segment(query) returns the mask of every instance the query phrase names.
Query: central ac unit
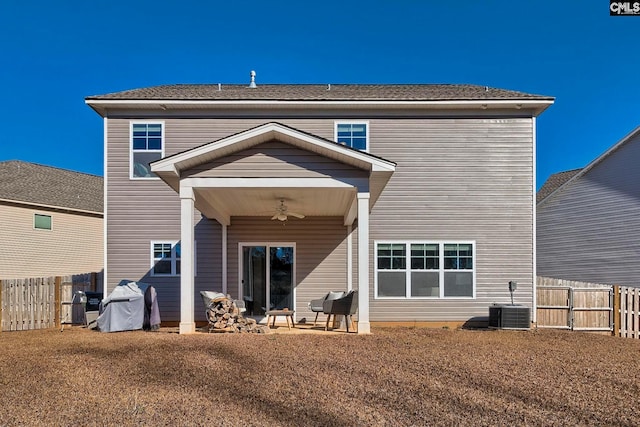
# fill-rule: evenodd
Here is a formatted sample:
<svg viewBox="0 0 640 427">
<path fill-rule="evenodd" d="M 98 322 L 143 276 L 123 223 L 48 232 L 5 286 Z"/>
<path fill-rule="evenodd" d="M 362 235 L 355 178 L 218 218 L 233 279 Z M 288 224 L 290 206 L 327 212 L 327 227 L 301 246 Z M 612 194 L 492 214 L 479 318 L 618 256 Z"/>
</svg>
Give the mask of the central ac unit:
<svg viewBox="0 0 640 427">
<path fill-rule="evenodd" d="M 495 304 L 489 307 L 489 327 L 499 329 L 530 329 L 531 322 L 530 317 L 530 308 L 522 305 L 499 305 Z"/>
</svg>

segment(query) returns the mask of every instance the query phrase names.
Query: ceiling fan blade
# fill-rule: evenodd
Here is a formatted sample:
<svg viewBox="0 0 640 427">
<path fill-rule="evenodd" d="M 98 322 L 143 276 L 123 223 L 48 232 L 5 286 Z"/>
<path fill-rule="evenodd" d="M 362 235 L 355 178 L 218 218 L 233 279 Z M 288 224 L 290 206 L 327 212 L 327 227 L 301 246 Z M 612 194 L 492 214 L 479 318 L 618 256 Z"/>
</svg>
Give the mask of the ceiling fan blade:
<svg viewBox="0 0 640 427">
<path fill-rule="evenodd" d="M 305 218 L 305 215 L 297 213 L 291 212 L 287 212 L 288 215 L 295 217 L 300 219 Z"/>
<path fill-rule="evenodd" d="M 271 216 L 271 220 L 273 220 L 277 219 L 279 214 L 274 215 L 272 218 Z"/>
</svg>

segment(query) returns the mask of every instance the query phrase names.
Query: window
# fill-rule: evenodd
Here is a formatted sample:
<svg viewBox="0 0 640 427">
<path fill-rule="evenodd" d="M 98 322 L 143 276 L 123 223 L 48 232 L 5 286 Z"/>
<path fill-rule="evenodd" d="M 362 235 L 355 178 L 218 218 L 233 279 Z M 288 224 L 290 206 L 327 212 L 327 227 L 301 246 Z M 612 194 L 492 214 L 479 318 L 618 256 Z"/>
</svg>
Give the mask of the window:
<svg viewBox="0 0 640 427">
<path fill-rule="evenodd" d="M 335 126 L 335 139 L 337 143 L 349 146 L 349 147 L 363 151 L 368 151 L 368 122 L 337 122 Z"/>
<path fill-rule="evenodd" d="M 156 123 L 132 123 L 131 126 L 131 178 L 154 178 L 157 176 L 151 172 L 149 164 L 154 161 L 161 159 L 163 156 L 164 140 L 163 135 L 163 123 L 154 122 Z"/>
<path fill-rule="evenodd" d="M 375 285 L 377 298 L 438 298 L 461 297 L 471 298 L 475 297 L 475 285 L 474 242 L 376 242 L 376 260 Z"/>
<path fill-rule="evenodd" d="M 52 228 L 52 218 L 50 215 L 36 214 L 34 216 L 34 229 L 51 230 Z"/>
<path fill-rule="evenodd" d="M 176 276 L 180 275 L 181 250 L 179 242 L 152 242 L 152 276 Z"/>
</svg>

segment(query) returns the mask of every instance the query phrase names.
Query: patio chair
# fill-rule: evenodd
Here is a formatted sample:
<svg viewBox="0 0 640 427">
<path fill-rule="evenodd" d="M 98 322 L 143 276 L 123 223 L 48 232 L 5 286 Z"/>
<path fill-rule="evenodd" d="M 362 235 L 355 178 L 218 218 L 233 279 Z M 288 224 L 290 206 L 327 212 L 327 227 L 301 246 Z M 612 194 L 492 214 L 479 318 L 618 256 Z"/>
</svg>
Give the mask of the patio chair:
<svg viewBox="0 0 640 427">
<path fill-rule="evenodd" d="M 316 325 L 317 319 L 319 314 L 323 312 L 323 303 L 328 300 L 333 300 L 344 296 L 344 292 L 340 291 L 332 291 L 328 293 L 322 298 L 313 300 L 308 303 L 308 306 L 311 311 L 316 313 L 314 321 L 314 326 Z"/>
<path fill-rule="evenodd" d="M 328 330 L 329 322 L 330 324 L 331 315 L 334 315 L 334 321 L 336 315 L 341 315 L 345 316 L 345 320 L 347 332 L 349 332 L 350 323 L 353 328 L 353 320 L 352 316 L 356 312 L 358 303 L 357 290 L 352 290 L 342 297 L 337 299 L 324 301 L 323 306 L 323 311 L 327 316 L 327 320 L 325 326 L 325 330 Z"/>
</svg>

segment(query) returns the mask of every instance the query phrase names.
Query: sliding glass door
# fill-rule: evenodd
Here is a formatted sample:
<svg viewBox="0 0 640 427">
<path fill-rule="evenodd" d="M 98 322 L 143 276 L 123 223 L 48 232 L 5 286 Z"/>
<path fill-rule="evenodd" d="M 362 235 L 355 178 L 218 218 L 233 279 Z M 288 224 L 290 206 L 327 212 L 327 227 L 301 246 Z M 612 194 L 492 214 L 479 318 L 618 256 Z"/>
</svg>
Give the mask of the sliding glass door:
<svg viewBox="0 0 640 427">
<path fill-rule="evenodd" d="M 295 246 L 291 244 L 240 244 L 240 268 L 241 292 L 247 308 L 246 316 L 262 317 L 268 309 L 285 309 L 294 310 L 295 268 Z"/>
</svg>

